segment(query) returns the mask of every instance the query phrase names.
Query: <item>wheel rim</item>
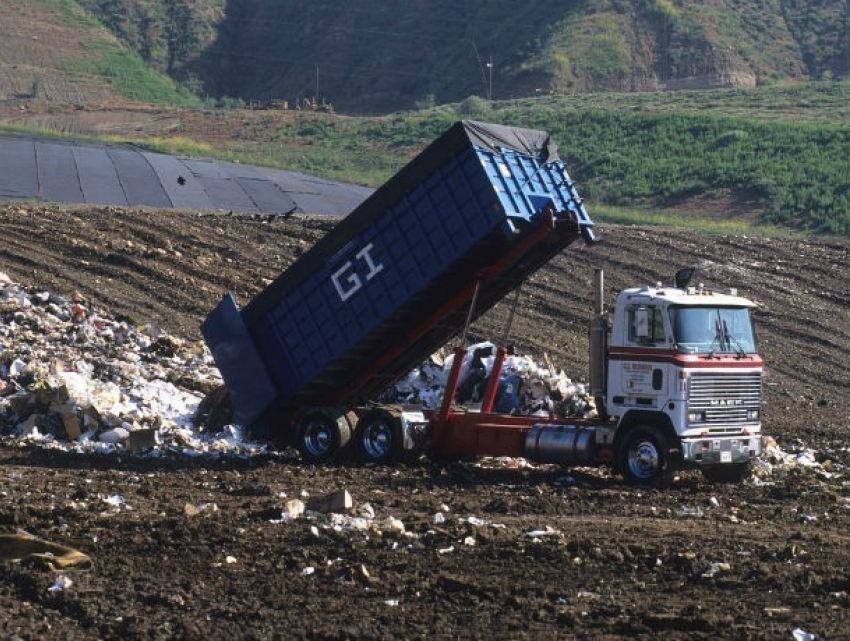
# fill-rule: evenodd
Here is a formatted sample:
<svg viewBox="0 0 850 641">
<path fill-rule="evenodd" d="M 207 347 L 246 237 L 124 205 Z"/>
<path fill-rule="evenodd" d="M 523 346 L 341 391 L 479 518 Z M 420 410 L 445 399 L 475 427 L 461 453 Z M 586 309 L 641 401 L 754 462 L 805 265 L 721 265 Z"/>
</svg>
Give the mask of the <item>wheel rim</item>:
<svg viewBox="0 0 850 641">
<path fill-rule="evenodd" d="M 363 448 L 370 458 L 374 460 L 380 460 L 387 457 L 393 446 L 393 440 L 392 427 L 388 424 L 382 421 L 369 423 L 364 430 L 362 442 Z"/>
<path fill-rule="evenodd" d="M 638 441 L 629 451 L 628 460 L 628 467 L 631 474 L 636 478 L 644 480 L 653 478 L 658 472 L 660 464 L 660 457 L 658 449 L 654 443 L 646 440 Z"/>
<path fill-rule="evenodd" d="M 333 451 L 334 445 L 334 440 L 331 428 L 326 422 L 317 420 L 309 422 L 305 427 L 302 440 L 305 450 L 312 456 L 320 458 L 328 455 Z"/>
</svg>

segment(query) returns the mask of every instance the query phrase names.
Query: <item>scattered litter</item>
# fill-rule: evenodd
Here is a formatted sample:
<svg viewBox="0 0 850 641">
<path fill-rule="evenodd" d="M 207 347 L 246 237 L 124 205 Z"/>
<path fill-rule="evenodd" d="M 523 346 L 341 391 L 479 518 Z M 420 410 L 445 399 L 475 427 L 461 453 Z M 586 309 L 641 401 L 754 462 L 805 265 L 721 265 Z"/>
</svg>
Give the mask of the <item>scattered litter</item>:
<svg viewBox="0 0 850 641">
<path fill-rule="evenodd" d="M 471 536 L 466 536 L 463 541 L 464 545 L 469 546 L 474 546 L 476 545 L 476 541 L 475 537 Z"/>
<path fill-rule="evenodd" d="M 680 506 L 676 511 L 676 516 L 680 518 L 703 518 L 705 514 L 702 508 L 698 506 Z"/>
<path fill-rule="evenodd" d="M 384 602 L 387 606 L 394 607 L 398 606 L 400 602 L 399 599 L 388 599 L 384 601 Z"/>
<path fill-rule="evenodd" d="M 536 538 L 552 536 L 559 535 L 561 532 L 555 529 L 550 526 L 546 526 L 544 530 L 533 530 L 525 533 L 525 535 L 532 538 Z"/>
<path fill-rule="evenodd" d="M 305 513 L 305 503 L 299 499 L 292 499 L 287 501 L 282 512 L 283 521 L 295 519 L 301 516 Z"/>
<path fill-rule="evenodd" d="M 54 582 L 48 589 L 48 591 L 56 593 L 57 592 L 61 592 L 69 588 L 73 585 L 73 581 L 70 578 L 63 574 L 59 574 L 56 578 Z"/>
<path fill-rule="evenodd" d="M 807 632 L 797 627 L 792 633 L 794 641 L 814 641 L 817 639 L 817 635 L 812 633 Z"/>
<path fill-rule="evenodd" d="M 442 512 L 438 512 L 434 515 L 433 519 L 433 523 L 436 524 L 443 524 L 446 520 L 445 516 Z"/>
<path fill-rule="evenodd" d="M 368 530 L 373 527 L 373 519 L 369 519 L 362 517 L 353 517 L 348 515 L 338 514 L 330 514 L 330 527 L 335 531 L 363 531 Z"/>
<path fill-rule="evenodd" d="M 729 572 L 731 568 L 730 564 L 725 562 L 712 562 L 709 566 L 701 575 L 702 578 L 712 578 L 718 574 L 722 572 Z"/>
<path fill-rule="evenodd" d="M 55 572 L 67 570 L 72 568 L 86 570 L 91 569 L 93 564 L 89 556 L 73 548 L 44 540 L 25 533 L 0 534 L 0 560 L 18 562 L 25 565 L 33 565 Z"/>
<path fill-rule="evenodd" d="M 441 555 L 450 553 L 454 552 L 454 546 L 450 546 L 446 548 L 441 548 L 437 550 L 437 553 Z"/>
<path fill-rule="evenodd" d="M 126 502 L 123 496 L 117 495 L 113 495 L 108 497 L 102 497 L 102 501 L 116 508 L 120 508 L 126 505 Z"/>
<path fill-rule="evenodd" d="M 371 504 L 367 503 L 362 503 L 357 508 L 357 514 L 361 517 L 365 519 L 375 519 L 375 513 L 374 509 Z"/>
<path fill-rule="evenodd" d="M 403 522 L 397 518 L 390 516 L 381 522 L 380 527 L 384 532 L 392 532 L 401 534 L 405 534 L 405 526 Z"/>
<path fill-rule="evenodd" d="M 225 562 L 228 564 L 234 564 L 238 562 L 236 558 L 230 555 L 226 555 Z"/>
</svg>

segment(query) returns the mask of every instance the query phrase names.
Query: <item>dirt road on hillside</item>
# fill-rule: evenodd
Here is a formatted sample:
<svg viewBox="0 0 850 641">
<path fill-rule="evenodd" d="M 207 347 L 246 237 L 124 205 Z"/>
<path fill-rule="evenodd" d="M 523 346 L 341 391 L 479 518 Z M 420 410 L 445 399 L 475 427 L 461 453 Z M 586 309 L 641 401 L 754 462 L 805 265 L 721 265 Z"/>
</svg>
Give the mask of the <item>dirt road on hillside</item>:
<svg viewBox="0 0 850 641">
<path fill-rule="evenodd" d="M 786 453 L 811 448 L 812 465 L 778 465 L 738 486 L 714 486 L 688 471 L 663 493 L 631 489 L 604 470 L 565 470 L 510 461 L 440 464 L 423 461 L 397 468 L 307 467 L 287 452 L 245 460 L 98 456 L 37 448 L 0 447 L 0 528 L 5 534 L 19 529 L 82 550 L 94 560 L 91 571 L 68 573 L 74 585 L 53 591 L 55 576 L 39 568 L 0 562 L 0 633 L 9 638 L 587 638 L 790 638 L 795 628 L 825 638 L 846 638 L 850 627 L 850 415 L 850 284 L 850 242 L 707 236 L 662 229 L 600 225 L 601 245 L 571 247 L 529 281 L 512 332 L 520 352 L 546 353 L 573 378 L 586 379 L 586 329 L 593 266 L 604 266 L 610 289 L 671 279 L 677 267 L 696 265 L 706 285 L 734 286 L 761 305 L 756 313 L 760 349 L 767 363 L 765 429 Z M 18 282 L 63 294 L 141 324 L 154 324 L 189 340 L 199 340 L 198 325 L 226 289 L 244 303 L 321 236 L 331 223 L 302 218 L 280 221 L 214 214 L 64 208 L 8 202 L 0 206 L 0 270 Z M 348 489 L 358 507 L 350 517 L 319 515 L 286 522 L 280 515 L 287 502 L 339 489 Z M 508 308 L 499 305 L 472 328 L 476 339 L 501 336 Z"/>
</svg>

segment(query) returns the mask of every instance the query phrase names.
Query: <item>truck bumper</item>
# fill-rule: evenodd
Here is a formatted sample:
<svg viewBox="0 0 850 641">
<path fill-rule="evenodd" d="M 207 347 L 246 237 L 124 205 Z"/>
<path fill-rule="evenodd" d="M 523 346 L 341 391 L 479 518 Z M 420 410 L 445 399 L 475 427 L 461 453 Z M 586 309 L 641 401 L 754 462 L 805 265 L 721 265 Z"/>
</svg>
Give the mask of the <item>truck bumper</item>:
<svg viewBox="0 0 850 641">
<path fill-rule="evenodd" d="M 735 435 L 737 436 L 713 436 L 706 438 L 690 438 L 682 439 L 682 449 L 683 461 L 687 464 L 699 467 L 727 464 L 736 464 L 747 463 L 760 455 L 762 448 L 762 440 L 760 435 L 750 436 Z"/>
</svg>

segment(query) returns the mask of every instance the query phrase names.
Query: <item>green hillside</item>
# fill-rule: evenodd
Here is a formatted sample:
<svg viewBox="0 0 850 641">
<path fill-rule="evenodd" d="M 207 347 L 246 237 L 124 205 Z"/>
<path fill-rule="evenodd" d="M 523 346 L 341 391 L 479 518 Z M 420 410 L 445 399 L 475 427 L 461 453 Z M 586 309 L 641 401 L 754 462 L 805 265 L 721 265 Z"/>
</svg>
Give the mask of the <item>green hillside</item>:
<svg viewBox="0 0 850 641">
<path fill-rule="evenodd" d="M 327 101 L 344 112 L 385 113 L 417 106 L 458 101 L 472 95 L 501 99 L 592 91 L 643 91 L 765 85 L 781 80 L 817 80 L 847 77 L 850 10 L 845 0 L 709 0 L 703 3 L 674 0 L 530 0 L 520 3 L 495 0 L 458 3 L 447 0 L 412 0 L 402 3 L 385 0 L 339 0 L 331 3 L 301 0 L 77 0 L 152 66 L 206 95 L 252 101 L 286 100 L 291 105 Z"/>
</svg>

